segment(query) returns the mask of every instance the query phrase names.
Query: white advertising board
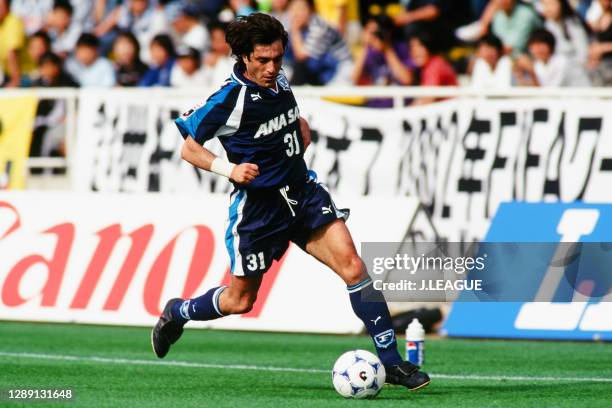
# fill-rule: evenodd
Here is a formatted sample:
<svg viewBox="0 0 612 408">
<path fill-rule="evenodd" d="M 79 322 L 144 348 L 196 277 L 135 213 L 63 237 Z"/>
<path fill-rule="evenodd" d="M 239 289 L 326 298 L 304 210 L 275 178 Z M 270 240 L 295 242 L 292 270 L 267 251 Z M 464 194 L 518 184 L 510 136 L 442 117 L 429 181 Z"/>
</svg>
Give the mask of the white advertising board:
<svg viewBox="0 0 612 408">
<path fill-rule="evenodd" d="M 2 192 L 0 198 L 0 319 L 135 325 L 153 325 L 167 299 L 178 296 L 188 298 L 203 294 L 205 290 L 227 281 L 229 260 L 224 243 L 225 225 L 229 196 L 220 194 L 134 194 Z M 196 325 L 215 328 L 340 333 L 358 333 L 363 327 L 352 311 L 345 285 L 333 272 L 292 244 L 284 258 L 267 272 L 254 309 L 246 315 L 229 317 Z M 343 196 L 334 198 L 339 206 L 351 206 L 351 217 L 348 222 L 358 248 L 361 241 L 401 241 L 418 209 L 418 201 L 407 198 L 380 199 L 358 196 Z"/>
</svg>

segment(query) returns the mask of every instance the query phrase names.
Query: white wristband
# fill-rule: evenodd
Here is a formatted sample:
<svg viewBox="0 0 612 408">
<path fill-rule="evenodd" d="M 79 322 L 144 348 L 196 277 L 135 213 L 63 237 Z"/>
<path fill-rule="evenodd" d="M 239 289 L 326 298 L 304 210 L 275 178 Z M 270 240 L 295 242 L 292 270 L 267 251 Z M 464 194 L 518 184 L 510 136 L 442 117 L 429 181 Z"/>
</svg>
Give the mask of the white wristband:
<svg viewBox="0 0 612 408">
<path fill-rule="evenodd" d="M 210 171 L 223 176 L 230 178 L 233 169 L 236 165 L 218 157 L 216 157 L 211 164 Z"/>
</svg>

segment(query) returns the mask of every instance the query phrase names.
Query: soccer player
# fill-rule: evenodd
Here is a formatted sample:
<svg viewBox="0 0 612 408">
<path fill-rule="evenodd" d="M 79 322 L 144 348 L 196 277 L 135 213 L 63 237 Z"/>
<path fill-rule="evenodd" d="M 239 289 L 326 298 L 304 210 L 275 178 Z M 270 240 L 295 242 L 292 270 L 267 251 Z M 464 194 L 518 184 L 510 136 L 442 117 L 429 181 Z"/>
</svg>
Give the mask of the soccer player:
<svg viewBox="0 0 612 408">
<path fill-rule="evenodd" d="M 412 390 L 427 386 L 430 381 L 428 375 L 400 357 L 388 309 L 381 292 L 375 290 L 345 224 L 349 212 L 337 209 L 325 187 L 316 181 L 316 175 L 307 169 L 303 155 L 310 142 L 310 131 L 307 123 L 299 114 L 298 106 L 281 68 L 288 36 L 280 22 L 268 15 L 257 13 L 233 21 L 227 28 L 227 40 L 237 61 L 230 77 L 207 101 L 183 114 L 175 121 L 184 140 L 181 157 L 195 166 L 229 178 L 236 187 L 230 196 L 229 221 L 225 239 L 231 262 L 231 280 L 229 285 L 212 288 L 202 296 L 187 300 L 175 298 L 168 301 L 151 335 L 154 353 L 162 359 L 183 333 L 183 326 L 190 320 L 205 321 L 250 311 L 255 301 L 263 276 L 274 260 L 280 259 L 291 241 L 333 270 L 346 284 L 353 310 L 363 322 L 372 338 L 377 352 L 386 369 L 387 382 L 402 385 Z M 203 142 L 217 136 L 226 150 L 229 161 L 215 156 L 203 146 Z"/>
</svg>

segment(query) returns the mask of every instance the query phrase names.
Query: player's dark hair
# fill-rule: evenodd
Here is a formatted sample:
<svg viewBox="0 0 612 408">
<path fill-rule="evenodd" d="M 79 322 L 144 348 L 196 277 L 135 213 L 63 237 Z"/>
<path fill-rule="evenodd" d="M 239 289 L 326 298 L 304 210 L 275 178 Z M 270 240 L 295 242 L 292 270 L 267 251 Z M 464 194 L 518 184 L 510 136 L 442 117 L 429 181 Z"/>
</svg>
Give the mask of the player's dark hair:
<svg viewBox="0 0 612 408">
<path fill-rule="evenodd" d="M 91 33 L 85 33 L 81 34 L 77 41 L 76 46 L 77 47 L 84 46 L 92 48 L 98 48 L 100 44 L 100 41 L 97 36 Z"/>
<path fill-rule="evenodd" d="M 47 32 L 43 30 L 38 30 L 40 31 L 37 31 L 29 37 L 30 41 L 35 38 L 40 38 L 44 43 L 46 48 L 50 50 L 51 45 L 51 41 L 50 37 Z"/>
<path fill-rule="evenodd" d="M 497 53 L 501 55 L 503 54 L 503 45 L 501 40 L 495 35 L 491 33 L 490 33 L 488 34 L 487 34 L 479 40 L 477 44 L 478 46 L 483 45 L 487 45 L 496 49 Z"/>
<path fill-rule="evenodd" d="M 554 35 L 545 29 L 534 29 L 530 35 L 528 42 L 528 46 L 529 46 L 535 43 L 543 43 L 549 46 L 552 55 L 555 51 L 556 41 Z"/>
<path fill-rule="evenodd" d="M 226 40 L 229 45 L 241 71 L 245 69 L 245 65 L 242 58 L 244 55 L 248 58 L 253 51 L 256 45 L 268 45 L 273 43 L 278 40 L 281 40 L 284 48 L 286 47 L 288 40 L 288 34 L 281 23 L 275 18 L 263 13 L 254 13 L 248 16 L 241 16 L 229 24 L 226 31 Z"/>
<path fill-rule="evenodd" d="M 55 0 L 54 2 L 53 9 L 59 9 L 65 11 L 68 15 L 72 16 L 73 14 L 73 7 L 69 0 Z"/>
<path fill-rule="evenodd" d="M 155 35 L 151 41 L 151 45 L 155 44 L 161 47 L 167 54 L 170 58 L 174 58 L 176 55 L 175 47 L 169 35 L 165 34 L 159 34 Z"/>
</svg>

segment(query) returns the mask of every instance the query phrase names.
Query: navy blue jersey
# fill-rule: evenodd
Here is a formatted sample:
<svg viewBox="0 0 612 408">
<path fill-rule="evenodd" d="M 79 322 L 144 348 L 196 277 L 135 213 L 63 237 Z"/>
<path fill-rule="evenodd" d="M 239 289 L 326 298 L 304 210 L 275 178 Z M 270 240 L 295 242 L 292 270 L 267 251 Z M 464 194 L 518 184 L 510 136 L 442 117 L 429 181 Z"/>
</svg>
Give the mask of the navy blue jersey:
<svg viewBox="0 0 612 408">
<path fill-rule="evenodd" d="M 229 161 L 236 164 L 251 163 L 258 165 L 260 173 L 249 185 L 239 187 L 249 189 L 275 188 L 307 181 L 307 167 L 303 159 L 304 147 L 299 122 L 299 112 L 296 101 L 285 77 L 282 73 L 277 77 L 276 89 L 264 88 L 245 78 L 235 65 L 232 75 L 205 103 L 195 107 L 182 115 L 175 122 L 183 137 L 192 137 L 200 144 L 217 136 L 226 151 Z"/>
</svg>

